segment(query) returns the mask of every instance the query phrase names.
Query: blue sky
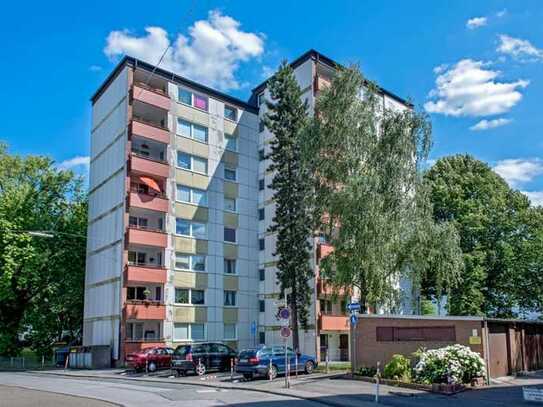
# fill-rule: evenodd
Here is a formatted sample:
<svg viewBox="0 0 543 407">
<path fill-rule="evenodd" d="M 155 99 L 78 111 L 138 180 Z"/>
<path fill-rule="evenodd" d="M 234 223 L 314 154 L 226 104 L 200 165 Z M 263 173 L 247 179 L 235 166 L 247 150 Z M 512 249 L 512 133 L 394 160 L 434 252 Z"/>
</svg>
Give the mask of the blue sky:
<svg viewBox="0 0 543 407">
<path fill-rule="evenodd" d="M 53 2 L 12 2 L 5 6 L 1 17 L 0 32 L 3 39 L 0 72 L 4 82 L 0 100 L 3 116 L 0 126 L 0 139 L 8 143 L 12 152 L 23 154 L 44 154 L 84 172 L 84 157 L 89 155 L 90 98 L 124 51 L 143 58 L 156 59 L 166 41 L 174 41 L 181 35 L 181 43 L 171 48 L 166 63 L 190 77 L 242 98 L 284 59 L 291 60 L 312 47 L 341 63 L 359 63 L 365 75 L 398 95 L 412 98 L 416 105 L 430 112 L 434 130 L 433 158 L 456 153 L 469 153 L 489 163 L 516 188 L 530 192 L 534 201 L 543 202 L 543 117 L 543 3 L 537 0 L 517 2 L 496 1 L 412 2 L 312 1 L 278 2 L 187 0 L 150 2 L 146 1 L 99 1 L 75 3 L 61 0 Z M 191 58 L 203 59 L 206 66 L 195 63 Z M 160 27 L 149 32 L 145 27 Z"/>
</svg>

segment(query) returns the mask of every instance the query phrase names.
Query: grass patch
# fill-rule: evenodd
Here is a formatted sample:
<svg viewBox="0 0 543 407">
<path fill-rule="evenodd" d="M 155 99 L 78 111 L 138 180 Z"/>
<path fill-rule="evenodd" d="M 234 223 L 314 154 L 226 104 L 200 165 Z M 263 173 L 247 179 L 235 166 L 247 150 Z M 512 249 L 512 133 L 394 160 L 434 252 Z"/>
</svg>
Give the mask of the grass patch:
<svg viewBox="0 0 543 407">
<path fill-rule="evenodd" d="M 329 361 L 328 368 L 330 372 L 337 371 L 341 371 L 350 370 L 351 368 L 351 363 L 349 362 L 330 362 Z M 326 372 L 326 363 L 324 362 L 320 362 L 316 370 L 316 371 L 321 372 Z"/>
</svg>

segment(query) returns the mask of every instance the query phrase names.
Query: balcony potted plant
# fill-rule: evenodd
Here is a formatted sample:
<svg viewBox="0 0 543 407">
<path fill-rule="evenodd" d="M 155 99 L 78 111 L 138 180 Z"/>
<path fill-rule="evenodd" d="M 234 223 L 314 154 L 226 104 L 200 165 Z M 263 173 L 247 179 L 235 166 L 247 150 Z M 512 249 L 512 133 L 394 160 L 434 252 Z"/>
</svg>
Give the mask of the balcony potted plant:
<svg viewBox="0 0 543 407">
<path fill-rule="evenodd" d="M 143 299 L 145 305 L 148 306 L 151 304 L 150 295 L 151 295 L 151 291 L 147 288 L 146 288 L 143 293 L 144 297 L 144 301 Z"/>
</svg>

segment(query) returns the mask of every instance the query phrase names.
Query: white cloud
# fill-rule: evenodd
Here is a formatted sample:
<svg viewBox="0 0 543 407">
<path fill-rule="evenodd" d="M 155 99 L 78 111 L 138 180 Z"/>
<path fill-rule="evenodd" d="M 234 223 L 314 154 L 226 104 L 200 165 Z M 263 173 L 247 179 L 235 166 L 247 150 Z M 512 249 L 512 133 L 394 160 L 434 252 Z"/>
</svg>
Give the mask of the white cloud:
<svg viewBox="0 0 543 407">
<path fill-rule="evenodd" d="M 481 131 L 494 128 L 500 127 L 509 124 L 513 120 L 502 118 L 497 118 L 499 119 L 489 120 L 483 119 L 474 125 L 470 127 L 470 130 L 475 131 Z"/>
<path fill-rule="evenodd" d="M 264 35 L 241 31 L 239 22 L 231 17 L 223 15 L 218 11 L 209 11 L 208 19 L 196 21 L 189 29 L 189 36 L 178 34 L 175 42 L 171 43 L 167 32 L 161 27 L 145 27 L 147 34 L 143 36 L 134 35 L 127 31 L 112 31 L 107 38 L 107 44 L 104 51 L 107 56 L 112 58 L 122 54 L 127 54 L 153 64 L 157 64 L 164 51 L 170 46 L 161 64 L 162 68 L 167 69 L 196 81 L 223 89 L 233 89 L 241 87 L 234 75 L 240 63 L 260 56 L 264 49 Z"/>
<path fill-rule="evenodd" d="M 476 17 L 469 19 L 466 23 L 466 27 L 469 29 L 474 29 L 487 25 L 487 17 Z"/>
<path fill-rule="evenodd" d="M 83 167 L 88 168 L 88 167 L 90 163 L 90 157 L 88 156 L 76 156 L 72 158 L 65 160 L 58 164 L 58 167 L 62 169 L 72 169 L 78 167 Z"/>
<path fill-rule="evenodd" d="M 493 170 L 504 179 L 510 186 L 515 188 L 522 184 L 532 181 L 537 176 L 543 174 L 543 161 L 537 158 L 532 159 L 507 159 L 498 161 Z"/>
<path fill-rule="evenodd" d="M 93 72 L 98 72 L 102 70 L 102 67 L 98 65 L 91 65 L 89 68 L 90 71 Z"/>
<path fill-rule="evenodd" d="M 524 61 L 535 60 L 543 60 L 543 49 L 538 49 L 527 40 L 511 37 L 502 33 L 499 37 L 499 44 L 496 50 L 500 53 L 507 55 L 515 59 Z"/>
<path fill-rule="evenodd" d="M 504 9 L 496 13 L 496 17 L 500 18 L 504 17 L 507 13 L 507 9 Z"/>
<path fill-rule="evenodd" d="M 524 194 L 527 195 L 527 196 L 531 202 L 532 206 L 543 206 L 543 191 L 520 191 Z"/>
<path fill-rule="evenodd" d="M 508 111 L 521 100 L 522 94 L 516 89 L 528 87 L 529 81 L 525 80 L 518 80 L 514 82 L 499 82 L 495 80 L 502 73 L 487 68 L 487 64 L 481 61 L 476 61 L 469 59 L 464 59 L 437 74 L 436 87 L 429 94 L 430 99 L 424 106 L 429 113 L 440 113 L 453 116 L 484 116 L 500 114 Z"/>
</svg>

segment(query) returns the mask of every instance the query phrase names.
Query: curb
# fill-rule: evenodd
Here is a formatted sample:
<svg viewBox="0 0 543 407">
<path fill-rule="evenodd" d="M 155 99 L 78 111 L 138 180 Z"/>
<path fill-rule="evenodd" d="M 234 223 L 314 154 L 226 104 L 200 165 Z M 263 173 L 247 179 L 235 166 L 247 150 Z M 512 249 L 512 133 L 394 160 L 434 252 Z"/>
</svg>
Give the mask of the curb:
<svg viewBox="0 0 543 407">
<path fill-rule="evenodd" d="M 178 380 L 174 382 L 170 380 L 137 377 L 133 378 L 95 375 L 90 374 L 76 375 L 65 373 L 48 373 L 37 371 L 28 371 L 29 374 L 51 376 L 58 376 L 76 379 L 80 378 L 85 379 L 102 379 L 125 380 L 158 383 L 177 384 L 190 385 L 211 388 L 215 388 L 231 390 L 242 390 L 287 397 L 292 397 L 302 400 L 306 400 L 333 407 L 345 407 L 345 403 L 326 400 L 322 400 L 316 397 L 310 397 L 288 392 L 259 388 L 250 388 L 219 383 L 205 383 L 182 381 Z M 343 374 L 331 374 L 321 378 L 325 378 L 343 376 Z M 332 396 L 334 395 L 322 395 L 323 397 Z M 358 400 L 358 405 L 361 405 Z"/>
</svg>

